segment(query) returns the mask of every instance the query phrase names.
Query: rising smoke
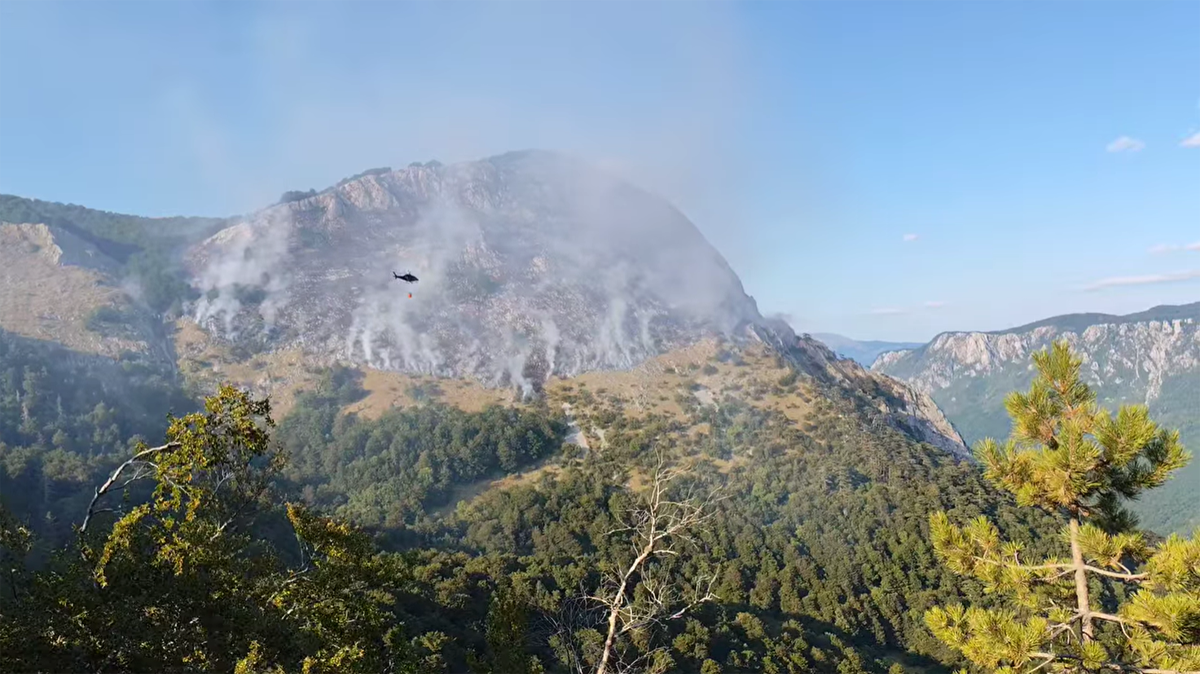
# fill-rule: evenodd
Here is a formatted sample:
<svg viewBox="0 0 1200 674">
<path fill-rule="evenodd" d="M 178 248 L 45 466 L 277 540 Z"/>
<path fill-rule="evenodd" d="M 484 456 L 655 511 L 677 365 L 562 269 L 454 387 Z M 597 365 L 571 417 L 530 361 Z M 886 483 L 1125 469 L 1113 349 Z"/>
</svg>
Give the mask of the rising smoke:
<svg viewBox="0 0 1200 674">
<path fill-rule="evenodd" d="M 256 303 L 258 312 L 267 328 L 273 326 L 280 309 L 287 304 L 290 273 L 287 261 L 293 226 L 291 210 L 276 207 L 260 214 L 254 224 L 243 221 L 216 234 L 205 243 L 199 255 L 202 259 L 192 285 L 202 294 L 194 309 L 194 319 L 203 326 L 215 318 L 223 321 L 224 331 L 231 336 L 235 335 L 234 318 L 242 310 L 247 291 L 261 293 L 261 300 Z"/>
<path fill-rule="evenodd" d="M 327 185 L 372 166 L 402 166 L 413 160 L 464 161 L 537 146 L 572 153 L 610 169 L 682 207 L 741 268 L 748 252 L 739 246 L 740 186 L 753 178 L 755 166 L 742 155 L 743 111 L 753 107 L 755 94 L 737 9 L 717 2 L 678 11 L 668 3 L 481 4 L 466 12 L 423 11 L 418 22 L 398 5 L 372 8 L 369 18 L 341 3 L 257 5 L 247 12 L 245 28 L 230 56 L 249 99 L 229 108 L 201 81 L 182 78 L 162 93 L 157 111 L 165 137 L 149 138 L 171 154 L 169 166 L 188 156 L 199 182 L 196 194 L 208 194 L 203 211 L 246 212 L 258 209 L 284 191 Z M 616 82 L 609 75 L 625 61 L 632 67 Z"/>
<path fill-rule="evenodd" d="M 233 129 L 195 83 L 181 82 L 163 110 L 182 138 L 192 137 L 200 176 L 244 209 L 259 206 L 270 194 L 328 184 L 368 167 L 435 158 L 452 165 L 440 171 L 421 169 L 359 180 L 361 189 L 270 208 L 206 243 L 197 259 L 195 318 L 238 339 L 275 328 L 272 344 L 293 343 L 371 366 L 441 374 L 470 374 L 529 388 L 550 374 L 635 364 L 702 322 L 728 330 L 755 312 L 726 263 L 667 200 L 692 213 L 715 242 L 739 255 L 737 191 L 749 168 L 735 150 L 741 106 L 751 104 L 747 78 L 739 77 L 742 45 L 733 11 L 717 4 L 680 14 L 664 6 L 485 7 L 471 17 L 425 16 L 420 43 L 438 42 L 438 68 L 413 70 L 429 59 L 404 52 L 413 26 L 398 13 L 380 12 L 346 50 L 373 53 L 372 59 L 344 59 L 327 45 L 351 25 L 343 12 L 310 6 L 255 10 L 248 33 L 256 105 L 273 119 L 252 141 Z M 452 164 L 529 146 L 570 152 L 609 173 L 565 162 L 523 163 L 505 183 L 504 167 Z M 641 64 L 621 90 L 655 92 L 600 95 L 602 73 L 626 53 Z M 411 297 L 391 279 L 390 271 L 411 271 L 421 278 Z M 621 185 L 618 177 L 647 188 L 667 201 Z"/>
<path fill-rule="evenodd" d="M 586 369 L 627 368 L 700 330 L 727 330 L 757 315 L 734 275 L 684 217 L 664 203 L 572 158 L 533 151 L 438 169 L 418 168 L 358 179 L 304 201 L 277 206 L 220 234 L 204 244 L 204 264 L 196 276 L 201 290 L 218 289 L 196 304 L 197 318 L 236 336 L 282 323 L 284 328 L 272 344 L 327 345 L 339 358 L 373 367 L 451 376 L 469 376 L 530 391 L 554 374 L 574 374 Z M 261 303 L 250 307 L 227 289 L 255 282 Z M 391 271 L 413 271 L 421 280 L 412 288 L 392 280 Z"/>
</svg>

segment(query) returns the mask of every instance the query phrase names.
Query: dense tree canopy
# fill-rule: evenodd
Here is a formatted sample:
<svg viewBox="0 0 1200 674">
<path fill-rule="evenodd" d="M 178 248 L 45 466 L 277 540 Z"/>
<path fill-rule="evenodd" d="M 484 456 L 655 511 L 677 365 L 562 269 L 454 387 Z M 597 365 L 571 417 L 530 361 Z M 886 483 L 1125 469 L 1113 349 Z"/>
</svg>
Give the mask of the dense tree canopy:
<svg viewBox="0 0 1200 674">
<path fill-rule="evenodd" d="M 278 438 L 294 459 L 286 475 L 308 502 L 336 512 L 363 525 L 390 528 L 412 523 L 426 514 L 426 509 L 446 505 L 456 486 L 489 478 L 501 477 L 560 451 L 566 423 L 542 409 L 523 410 L 496 406 L 475 414 L 442 405 L 424 405 L 409 409 L 393 409 L 371 422 L 339 412 L 352 393 L 325 390 L 302 395 L 281 428 Z"/>
<path fill-rule="evenodd" d="M 138 439 L 161 437 L 165 430 L 168 411 L 186 412 L 196 407 L 178 388 L 170 374 L 132 353 L 118 362 L 71 352 L 63 348 L 29 340 L 0 331 L 0 500 L 17 515 L 49 539 L 61 544 L 69 534 L 69 516 L 80 516 L 84 500 L 103 473 L 114 466 Z"/>
<path fill-rule="evenodd" d="M 590 420 L 606 428 L 604 450 L 586 452 L 564 442 L 567 420 L 541 403 L 469 413 L 427 401 L 367 420 L 342 411 L 363 393 L 352 371 L 334 370 L 273 428 L 267 403 L 227 387 L 194 411 L 153 428 L 150 401 L 118 396 L 112 444 L 73 442 L 58 450 L 46 430 L 59 416 L 39 416 L 22 431 L 20 407 L 8 414 L 17 427 L 7 435 L 28 456 L 49 465 L 56 450 L 85 466 L 60 499 L 31 501 L 23 489 L 28 473 L 0 475 L 0 559 L 11 572 L 0 581 L 0 671 L 287 671 L 538 672 L 596 671 L 608 649 L 610 672 L 631 664 L 653 672 L 942 671 L 964 663 L 964 654 L 935 637 L 924 622 L 927 610 L 964 603 L 982 610 L 1004 610 L 985 582 L 963 582 L 933 549 L 947 526 L 927 514 L 946 510 L 949 522 L 985 517 L 1027 554 L 1052 558 L 1068 514 L 1022 507 L 989 486 L 981 470 L 860 414 L 855 400 L 821 389 L 802 425 L 733 397 L 685 408 L 686 418 L 628 415 L 601 394 L 588 394 Z M 690 495 L 709 495 L 702 525 L 683 529 L 653 564 L 634 566 L 655 476 L 665 461 L 676 473 L 664 502 L 687 503 Z M 1192 548 L 1178 540 L 1160 581 L 1185 578 Z M 80 381 L 77 398 L 63 397 L 67 419 L 88 407 L 88 381 Z M 27 369 L 50 365 L 29 354 L 4 361 Z M 48 507 L 61 522 L 49 532 L 41 523 Z M 1095 597 L 1116 598 L 1121 589 L 1097 586 Z M 90 511 L 86 531 L 73 535 L 62 523 L 81 524 Z M 707 429 L 700 436 L 681 432 L 699 423 Z M 611 579 L 628 580 L 622 593 Z"/>
</svg>

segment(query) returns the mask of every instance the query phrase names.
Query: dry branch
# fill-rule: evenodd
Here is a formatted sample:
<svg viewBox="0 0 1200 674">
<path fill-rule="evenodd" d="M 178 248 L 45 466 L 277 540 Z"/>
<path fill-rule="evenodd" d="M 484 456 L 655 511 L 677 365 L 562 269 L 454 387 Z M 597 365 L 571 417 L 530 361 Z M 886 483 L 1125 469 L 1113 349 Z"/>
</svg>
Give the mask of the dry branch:
<svg viewBox="0 0 1200 674">
<path fill-rule="evenodd" d="M 94 496 L 89 505 L 80 529 L 81 533 L 85 532 L 93 516 L 98 512 L 96 508 L 100 499 L 110 491 L 123 472 L 132 466 L 136 466 L 136 474 L 121 486 L 122 490 L 132 482 L 145 476 L 141 469 L 146 464 L 153 465 L 148 458 L 164 451 L 178 448 L 180 443 L 172 442 L 159 446 L 145 449 L 137 453 L 133 457 L 121 464 L 101 486 L 95 490 Z"/>
</svg>

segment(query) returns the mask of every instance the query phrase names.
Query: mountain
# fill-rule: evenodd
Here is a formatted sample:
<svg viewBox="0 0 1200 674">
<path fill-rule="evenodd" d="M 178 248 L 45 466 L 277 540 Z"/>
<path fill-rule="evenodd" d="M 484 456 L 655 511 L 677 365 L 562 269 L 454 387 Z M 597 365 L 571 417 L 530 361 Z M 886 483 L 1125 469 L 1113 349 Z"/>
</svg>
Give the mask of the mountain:
<svg viewBox="0 0 1200 674">
<path fill-rule="evenodd" d="M 1145 404 L 1163 424 L 1180 429 L 1183 442 L 1195 452 L 1200 448 L 1200 302 L 1177 306 L 1161 306 L 1130 315 L 1074 314 L 1054 317 L 1012 329 L 992 332 L 947 332 L 918 348 L 882 353 L 870 368 L 874 371 L 902 379 L 933 398 L 970 444 L 984 437 L 1004 438 L 1008 436 L 1009 424 L 1002 400 L 1009 391 L 1027 387 L 1032 378 L 1030 354 L 1060 339 L 1066 339 L 1084 360 L 1088 383 L 1097 391 L 1099 402 L 1110 409 L 1124 403 Z M 1194 461 L 1166 486 L 1145 496 L 1137 508 L 1145 524 L 1161 532 L 1188 531 L 1200 524 L 1200 494 L 1187 485 L 1200 484 L 1200 461 Z"/>
<path fill-rule="evenodd" d="M 188 252 L 188 264 L 202 298 L 195 308 L 196 321 L 221 338 L 258 349 L 302 348 L 308 352 L 376 368 L 449 376 L 468 376 L 528 388 L 552 374 L 568 376 L 593 369 L 630 367 L 654 354 L 692 342 L 697 334 L 728 334 L 759 317 L 756 307 L 729 266 L 685 217 L 663 201 L 571 158 L 544 152 L 518 152 L 475 162 L 367 174 L 314 195 L 269 207 L 221 231 Z M 421 280 L 411 287 L 393 280 L 392 271 L 411 271 Z"/>
<path fill-rule="evenodd" d="M 65 230 L 40 224 L 15 224 L 0 222 L 0 282 L 4 289 L 0 302 L 0 325 L 16 334 L 29 338 L 56 342 L 81 352 L 115 357 L 125 350 L 148 350 L 150 337 L 145 332 L 145 325 L 134 327 L 123 321 L 122 329 L 113 331 L 91 330 L 98 325 L 94 318 L 97 309 L 107 309 L 111 316 L 121 315 L 130 305 L 125 293 L 116 285 L 108 282 L 118 263 L 90 242 Z"/>
<path fill-rule="evenodd" d="M 701 494 L 720 489 L 713 513 L 660 567 L 687 592 L 712 569 L 712 600 L 639 635 L 621 651 L 625 661 L 656 650 L 659 672 L 841 672 L 950 671 L 955 658 L 929 634 L 920 617 L 925 608 L 959 598 L 986 599 L 940 566 L 928 543 L 928 513 L 950 507 L 964 516 L 995 512 L 1005 533 L 1024 541 L 1052 540 L 1053 520 L 997 496 L 971 464 L 922 443 L 878 413 L 889 381 L 802 339 L 790 348 L 748 338 L 737 344 L 711 339 L 655 357 L 628 370 L 595 371 L 548 382 L 540 400 L 504 402 L 458 380 L 426 377 L 402 390 L 403 402 L 386 398 L 397 374 L 335 367 L 296 401 L 271 434 L 289 460 L 268 508 L 246 514 L 262 525 L 207 533 L 188 550 L 183 574 L 153 544 L 115 547 L 106 587 L 95 582 L 94 564 L 64 563 L 35 586 L 19 564 L 0 578 L 0 669 L 7 671 L 93 671 L 118 658 L 151 672 L 187 669 L 200 653 L 209 668 L 228 672 L 258 644 L 268 658 L 298 672 L 305 655 L 337 652 L 338 639 L 355 638 L 370 653 L 397 640 L 425 662 L 406 671 L 578 672 L 560 656 L 562 640 L 605 629 L 597 612 L 577 609 L 588 596 L 605 591 L 600 572 L 628 561 L 628 538 L 616 533 L 663 455 L 686 469 L 681 486 Z M 129 456 L 131 436 L 162 440 L 164 393 L 149 386 L 106 398 L 101 379 L 72 377 L 62 350 L 48 350 L 0 335 L 0 524 L 9 508 L 37 533 L 35 554 L 63 550 L 99 485 Z M 353 522 L 374 536 L 345 539 L 341 523 L 317 528 L 334 549 L 297 542 L 280 511 L 284 501 Z M 327 569 L 295 603 L 278 602 L 276 590 L 308 575 L 310 558 Z M 481 658 L 496 659 L 499 643 L 542 666 L 476 665 Z M 513 591 L 520 600 L 498 640 L 495 616 Z M 100 543 L 114 528 L 103 507 L 87 530 Z M 339 628 L 365 611 L 372 619 L 349 634 Z M 122 508 L 122 498 L 112 493 L 104 505 Z M 377 546 L 387 553 L 359 562 Z"/>
<path fill-rule="evenodd" d="M 764 319 L 731 268 L 684 215 L 662 200 L 569 156 L 528 150 L 454 165 L 417 164 L 401 170 L 373 169 L 320 192 L 292 193 L 282 202 L 239 220 L 187 249 L 184 257 L 189 279 L 200 298 L 186 305 L 196 328 L 182 327 L 192 338 L 175 341 L 181 359 L 209 363 L 221 348 L 272 362 L 342 364 L 398 374 L 475 380 L 486 387 L 506 387 L 528 397 L 553 379 L 595 371 L 632 369 L 654 356 L 677 351 L 707 339 L 771 342 L 784 353 L 798 352 L 810 371 L 854 386 L 890 391 L 885 413 L 937 445 L 958 452 L 962 441 L 931 403 L 894 382 L 861 372 L 849 375 L 810 340 L 796 337 L 784 324 Z M 268 380 L 295 380 L 304 376 L 283 366 Z M 392 272 L 411 271 L 421 280 L 412 285 L 396 282 Z"/>
<path fill-rule="evenodd" d="M 869 367 L 881 353 L 890 351 L 914 349 L 922 345 L 921 343 L 903 342 L 891 342 L 871 340 L 862 341 L 831 333 L 816 333 L 812 336 L 826 345 L 841 357 L 852 359 L 865 367 Z"/>
<path fill-rule="evenodd" d="M 0 217 L 50 221 L 5 226 L 4 235 L 23 244 L 6 246 L 6 287 L 19 289 L 0 304 L 0 330 L 111 358 L 147 358 L 182 378 L 197 395 L 227 380 L 274 397 L 284 413 L 297 393 L 315 386 L 318 370 L 336 364 L 358 368 L 398 390 L 424 376 L 473 383 L 476 399 L 495 399 L 497 388 L 530 398 L 552 380 L 594 371 L 631 370 L 651 359 L 715 339 L 730 346 L 764 343 L 802 371 L 865 401 L 887 423 L 953 453 L 963 454 L 962 440 L 929 399 L 900 383 L 839 360 L 820 344 L 760 315 L 733 270 L 684 215 L 663 200 L 571 157 L 543 151 L 525 151 L 446 166 L 436 162 L 367 170 L 320 191 L 290 192 L 279 203 L 243 217 L 149 219 L 9 196 L 0 197 Z M 391 273 L 411 270 L 421 281 L 400 285 Z M 56 307 L 51 319 L 39 307 Z"/>
<path fill-rule="evenodd" d="M 230 224 L 228 218 L 184 217 L 167 217 L 153 218 L 102 211 L 74 204 L 65 204 L 21 197 L 14 195 L 0 194 L 0 221 L 12 223 L 38 223 L 69 234 L 90 244 L 119 264 L 124 264 L 132 257 L 150 250 L 171 250 L 175 251 Z"/>
</svg>

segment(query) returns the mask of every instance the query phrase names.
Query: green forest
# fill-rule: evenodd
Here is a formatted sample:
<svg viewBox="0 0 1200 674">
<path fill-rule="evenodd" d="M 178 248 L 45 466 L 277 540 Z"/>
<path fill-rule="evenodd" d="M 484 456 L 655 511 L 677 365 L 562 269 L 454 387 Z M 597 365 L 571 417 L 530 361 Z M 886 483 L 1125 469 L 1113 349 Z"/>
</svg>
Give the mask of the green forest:
<svg viewBox="0 0 1200 674">
<path fill-rule="evenodd" d="M 1200 550 L 1192 541 L 1141 536 L 1121 516 L 1120 502 L 1163 482 L 1188 457 L 1174 436 L 1132 408 L 1109 418 L 1071 378 L 1070 359 L 1060 353 L 1030 393 L 1014 399 L 1014 444 L 981 444 L 978 463 L 956 459 L 863 414 L 860 402 L 825 387 L 804 427 L 728 396 L 715 407 L 691 407 L 688 421 L 607 413 L 606 449 L 587 453 L 567 442 L 567 419 L 541 402 L 467 412 L 428 401 L 368 419 L 341 412 L 365 393 L 354 370 L 333 369 L 276 424 L 268 401 L 227 386 L 202 402 L 186 399 L 168 377 L 131 362 L 84 377 L 57 353 L 7 337 L 0 350 L 0 672 L 64 672 L 761 672 L 1048 671 L 1194 671 L 1200 667 Z M 548 464 L 558 468 L 457 503 L 473 486 Z M 702 420 L 711 430 L 704 442 L 679 441 L 678 427 Z M 1070 587 L 1074 551 L 1086 573 L 1086 603 Z"/>
</svg>

